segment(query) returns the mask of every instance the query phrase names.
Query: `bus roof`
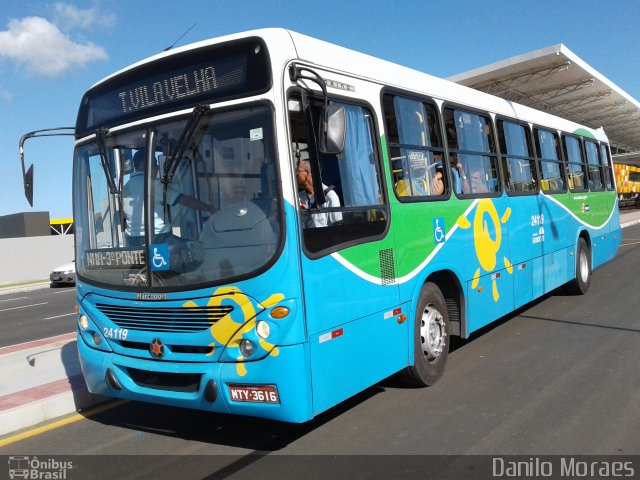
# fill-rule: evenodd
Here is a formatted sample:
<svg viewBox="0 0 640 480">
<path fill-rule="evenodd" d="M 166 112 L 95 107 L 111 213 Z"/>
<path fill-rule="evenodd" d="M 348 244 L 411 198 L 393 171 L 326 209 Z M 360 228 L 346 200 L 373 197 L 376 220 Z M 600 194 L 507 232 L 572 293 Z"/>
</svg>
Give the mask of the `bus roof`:
<svg viewBox="0 0 640 480">
<path fill-rule="evenodd" d="M 95 87 L 122 73 L 148 63 L 199 48 L 253 36 L 263 38 L 267 45 L 274 65 L 284 65 L 293 59 L 317 65 L 318 67 L 369 80 L 373 82 L 433 96 L 444 101 L 456 102 L 498 114 L 517 118 L 524 121 L 572 132 L 585 130 L 599 140 L 607 141 L 607 137 L 602 129 L 595 130 L 565 119 L 449 81 L 375 57 L 292 31 L 281 28 L 268 28 L 242 32 L 205 40 L 162 52 L 142 60 L 122 69 L 103 79 L 90 88 Z"/>
</svg>

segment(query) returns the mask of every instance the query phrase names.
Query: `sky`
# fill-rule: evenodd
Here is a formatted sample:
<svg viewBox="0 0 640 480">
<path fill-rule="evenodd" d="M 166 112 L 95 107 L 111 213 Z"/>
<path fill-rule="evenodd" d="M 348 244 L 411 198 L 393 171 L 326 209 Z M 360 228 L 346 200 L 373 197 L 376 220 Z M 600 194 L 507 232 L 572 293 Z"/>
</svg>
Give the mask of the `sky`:
<svg viewBox="0 0 640 480">
<path fill-rule="evenodd" d="M 87 89 L 109 74 L 165 49 L 186 33 L 176 46 L 237 32 L 266 27 L 282 27 L 290 29 L 441 77 L 446 77 L 535 50 L 561 43 L 636 99 L 640 99 L 640 0 L 476 0 L 369 0 L 273 0 L 180 0 L 73 0 L 57 2 L 30 0 L 0 0 L 0 215 L 49 210 L 51 219 L 72 217 L 71 180 L 73 149 L 73 137 L 33 138 L 25 144 L 26 164 L 34 163 L 34 206 L 30 207 L 24 195 L 18 149 L 19 138 L 25 133 L 37 129 L 74 126 L 80 100 Z"/>
</svg>

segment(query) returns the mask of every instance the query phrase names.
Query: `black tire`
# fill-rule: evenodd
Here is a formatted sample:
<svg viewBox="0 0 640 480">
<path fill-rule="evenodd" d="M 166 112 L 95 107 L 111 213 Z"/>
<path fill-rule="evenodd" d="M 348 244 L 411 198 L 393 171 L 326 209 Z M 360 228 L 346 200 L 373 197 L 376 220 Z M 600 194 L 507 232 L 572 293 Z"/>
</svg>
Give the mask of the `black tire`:
<svg viewBox="0 0 640 480">
<path fill-rule="evenodd" d="M 586 294 L 590 286 L 592 270 L 591 252 L 584 238 L 579 237 L 576 252 L 576 265 L 575 270 L 576 274 L 574 279 L 567 284 L 566 289 L 568 293 L 575 295 L 582 295 Z"/>
<path fill-rule="evenodd" d="M 405 368 L 399 375 L 401 381 L 412 386 L 423 387 L 433 385 L 443 374 L 448 357 L 450 332 L 448 313 L 444 297 L 438 287 L 432 283 L 426 283 L 421 290 L 414 318 L 414 365 Z"/>
</svg>

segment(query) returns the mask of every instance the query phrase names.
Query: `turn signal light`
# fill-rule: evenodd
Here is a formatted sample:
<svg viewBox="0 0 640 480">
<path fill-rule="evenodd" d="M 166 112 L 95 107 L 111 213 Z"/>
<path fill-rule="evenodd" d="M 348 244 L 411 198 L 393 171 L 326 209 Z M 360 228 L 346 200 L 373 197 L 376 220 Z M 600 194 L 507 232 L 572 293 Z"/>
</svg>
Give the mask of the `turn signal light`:
<svg viewBox="0 0 640 480">
<path fill-rule="evenodd" d="M 279 306 L 274 308 L 270 311 L 270 316 L 275 319 L 281 319 L 286 317 L 289 313 L 289 309 L 283 306 Z"/>
</svg>

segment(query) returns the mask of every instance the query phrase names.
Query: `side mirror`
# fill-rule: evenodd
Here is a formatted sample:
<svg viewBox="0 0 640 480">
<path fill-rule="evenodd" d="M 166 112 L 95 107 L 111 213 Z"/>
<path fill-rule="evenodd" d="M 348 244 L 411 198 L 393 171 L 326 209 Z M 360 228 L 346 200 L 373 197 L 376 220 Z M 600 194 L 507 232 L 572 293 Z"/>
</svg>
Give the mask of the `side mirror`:
<svg viewBox="0 0 640 480">
<path fill-rule="evenodd" d="M 24 176 L 24 187 L 25 195 L 31 207 L 33 207 L 33 179 L 34 165 L 32 164 L 27 171 Z"/>
<path fill-rule="evenodd" d="M 346 129 L 346 115 L 344 106 L 335 104 L 324 107 L 321 113 L 319 147 L 320 152 L 324 154 L 338 154 L 343 152 L 345 143 Z"/>
<path fill-rule="evenodd" d="M 22 135 L 19 141 L 19 152 L 22 170 L 24 186 L 25 196 L 31 206 L 33 207 L 33 163 L 25 173 L 24 143 L 29 139 L 35 137 L 48 136 L 74 136 L 75 129 L 72 127 L 58 127 L 56 128 L 52 128 L 33 131 Z M 67 131 L 70 133 L 63 133 Z"/>
</svg>

